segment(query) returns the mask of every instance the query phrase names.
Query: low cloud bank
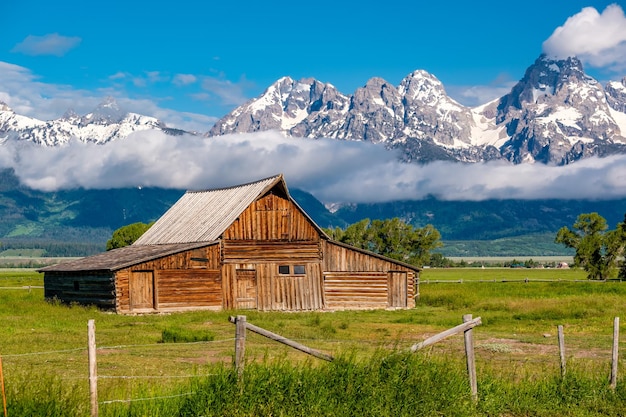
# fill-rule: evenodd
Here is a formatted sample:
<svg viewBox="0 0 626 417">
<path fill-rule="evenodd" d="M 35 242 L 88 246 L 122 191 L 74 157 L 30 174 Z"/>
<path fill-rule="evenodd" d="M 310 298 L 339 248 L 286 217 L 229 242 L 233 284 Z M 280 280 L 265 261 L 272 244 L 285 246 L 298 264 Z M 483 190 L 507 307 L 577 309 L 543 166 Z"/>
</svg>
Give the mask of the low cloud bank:
<svg viewBox="0 0 626 417">
<path fill-rule="evenodd" d="M 82 187 L 99 189 L 144 186 L 184 189 L 205 189 L 235 185 L 283 173 L 290 188 L 298 188 L 308 191 L 325 203 L 362 203 L 421 199 L 430 195 L 445 200 L 520 199 L 609 199 L 626 197 L 626 155 L 587 159 L 564 167 L 554 167 L 537 164 L 513 165 L 501 162 L 467 164 L 444 162 L 435 162 L 423 165 L 400 163 L 397 153 L 369 143 L 325 139 L 317 140 L 287 138 L 275 132 L 233 135 L 211 138 L 188 136 L 168 136 L 159 132 L 137 132 L 124 140 L 102 145 L 74 143 L 58 148 L 45 148 L 26 143 L 7 142 L 0 146 L 0 168 L 13 168 L 23 184 L 36 189 L 49 191 Z"/>
</svg>

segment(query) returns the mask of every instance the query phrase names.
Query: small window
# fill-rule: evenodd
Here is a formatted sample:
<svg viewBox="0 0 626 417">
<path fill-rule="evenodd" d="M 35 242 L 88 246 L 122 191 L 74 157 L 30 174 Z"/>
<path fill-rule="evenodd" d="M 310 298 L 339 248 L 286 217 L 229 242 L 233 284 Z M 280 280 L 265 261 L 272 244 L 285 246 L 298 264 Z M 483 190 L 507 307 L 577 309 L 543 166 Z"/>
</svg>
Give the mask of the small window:
<svg viewBox="0 0 626 417">
<path fill-rule="evenodd" d="M 73 284 L 74 291 L 80 291 L 80 285 L 79 281 L 74 281 Z"/>
<path fill-rule="evenodd" d="M 292 273 L 301 275 L 305 274 L 305 266 L 303 265 L 294 265 L 294 269 L 293 267 L 294 272 Z"/>
<path fill-rule="evenodd" d="M 282 274 L 287 275 L 290 273 L 290 269 L 289 265 L 279 265 L 278 270 L 279 274 Z"/>
</svg>

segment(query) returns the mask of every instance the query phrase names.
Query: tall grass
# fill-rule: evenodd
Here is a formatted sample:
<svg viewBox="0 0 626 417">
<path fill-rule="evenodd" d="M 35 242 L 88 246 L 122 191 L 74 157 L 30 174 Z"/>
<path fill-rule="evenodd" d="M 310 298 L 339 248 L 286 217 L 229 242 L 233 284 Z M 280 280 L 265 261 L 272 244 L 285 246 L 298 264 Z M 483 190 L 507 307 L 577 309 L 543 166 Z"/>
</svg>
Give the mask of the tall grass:
<svg viewBox="0 0 626 417">
<path fill-rule="evenodd" d="M 415 309 L 392 311 L 345 311 L 329 313 L 229 312 L 191 312 L 159 315 L 119 316 L 92 308 L 44 302 L 42 290 L 0 290 L 0 352 L 3 356 L 9 416 L 89 416 L 86 344 L 87 321 L 95 318 L 97 330 L 100 416 L 380 416 L 626 416 L 625 367 L 621 363 L 617 391 L 607 387 L 613 317 L 622 315 L 626 299 L 626 284 L 616 282 L 598 283 L 565 282 L 471 282 L 421 285 L 421 296 Z M 249 322 L 333 355 L 337 358 L 333 363 L 320 362 L 249 332 L 247 339 L 245 371 L 241 382 L 232 368 L 234 326 L 228 321 L 228 315 L 246 314 Z M 406 353 L 410 345 L 460 323 L 463 313 L 482 317 L 482 325 L 474 329 L 479 393 L 477 404 L 471 400 L 463 355 L 463 338 L 455 336 L 416 354 Z M 565 325 L 568 366 L 566 378 L 561 379 L 554 331 L 558 324 Z M 0 277 L 0 285 L 11 286 L 23 282 L 41 286 L 41 279 L 31 271 Z M 505 269 L 492 272 L 507 278 L 514 277 Z M 431 270 L 426 273 L 434 277 L 439 271 Z"/>
<path fill-rule="evenodd" d="M 514 382 L 485 372 L 480 375 L 478 399 L 475 403 L 471 398 L 464 366 L 457 359 L 399 352 L 381 351 L 366 359 L 348 355 L 327 364 L 315 365 L 309 362 L 295 366 L 289 362 L 256 363 L 248 364 L 240 382 L 232 368 L 221 365 L 214 367 L 211 376 L 196 379 L 175 391 L 167 398 L 103 406 L 100 414 L 104 416 L 265 416 L 492 416 L 623 416 L 626 411 L 626 391 L 622 388 L 612 391 L 605 380 L 590 375 L 583 369 L 574 368 L 564 379 L 555 374 L 546 374 Z"/>
</svg>

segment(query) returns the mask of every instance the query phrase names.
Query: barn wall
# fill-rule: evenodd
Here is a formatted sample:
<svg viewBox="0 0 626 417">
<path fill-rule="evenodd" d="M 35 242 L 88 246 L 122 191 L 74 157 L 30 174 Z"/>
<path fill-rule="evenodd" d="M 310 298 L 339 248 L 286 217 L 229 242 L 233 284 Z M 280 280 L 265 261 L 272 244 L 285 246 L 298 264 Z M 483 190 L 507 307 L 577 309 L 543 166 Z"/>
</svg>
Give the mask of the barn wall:
<svg viewBox="0 0 626 417">
<path fill-rule="evenodd" d="M 340 309 L 383 309 L 388 307 L 388 274 L 385 272 L 326 272 L 324 275 L 324 291 L 326 303 L 326 308 L 335 310 Z"/>
<path fill-rule="evenodd" d="M 237 301 L 244 296 L 240 294 L 243 290 L 237 283 L 237 271 L 255 271 L 256 283 L 256 308 L 265 311 L 290 311 L 315 310 L 323 308 L 323 299 L 321 265 L 322 252 L 320 241 L 277 242 L 248 240 L 224 240 L 222 250 L 223 258 L 224 304 L 225 308 L 251 308 L 249 303 L 243 304 Z M 294 274 L 293 270 L 296 265 L 304 266 L 304 274 Z M 285 267 L 289 267 L 290 273 L 286 274 L 278 273 L 281 265 Z"/>
<path fill-rule="evenodd" d="M 319 241 L 319 234 L 308 218 L 288 199 L 272 194 L 268 194 L 251 204 L 223 234 L 224 240 L 254 240 L 273 241 L 277 240 L 292 241 Z"/>
<path fill-rule="evenodd" d="M 56 299 L 66 303 L 74 303 L 94 305 L 106 309 L 111 309 L 115 307 L 115 289 L 113 272 L 95 272 L 91 271 L 81 272 L 51 272 L 44 272 L 44 297 L 49 300 Z"/>
<path fill-rule="evenodd" d="M 223 304 L 229 308 L 237 309 L 244 308 L 253 308 L 263 311 L 308 311 L 324 309 L 322 276 L 320 263 L 286 262 L 271 262 L 265 263 L 230 264 L 224 265 L 224 281 L 229 280 L 232 292 L 226 296 L 230 299 Z M 237 301 L 242 295 L 237 284 L 237 279 L 239 271 L 254 271 L 256 278 L 256 301 L 254 305 L 248 303 L 242 304 Z M 304 267 L 304 274 L 293 274 L 293 265 L 300 265 Z M 280 265 L 291 267 L 289 274 L 279 274 Z"/>
<path fill-rule="evenodd" d="M 324 256 L 323 262 L 324 292 L 327 309 L 361 309 L 394 307 L 405 308 L 415 308 L 415 298 L 418 293 L 418 276 L 415 270 L 394 262 L 323 240 L 322 245 Z M 399 281 L 399 277 L 403 277 L 406 273 L 406 280 Z M 400 303 L 399 297 L 405 299 L 406 303 Z"/>
<path fill-rule="evenodd" d="M 117 271 L 115 276 L 116 304 L 116 310 L 121 313 L 128 313 L 136 311 L 131 302 L 131 281 L 134 275 L 143 272 L 152 272 L 153 276 L 152 280 L 145 281 L 142 285 L 152 285 L 153 306 L 144 310 L 160 311 L 194 309 L 222 309 L 222 301 L 220 261 L 220 249 L 218 243 L 210 246 L 190 250 L 139 264 Z"/>
</svg>

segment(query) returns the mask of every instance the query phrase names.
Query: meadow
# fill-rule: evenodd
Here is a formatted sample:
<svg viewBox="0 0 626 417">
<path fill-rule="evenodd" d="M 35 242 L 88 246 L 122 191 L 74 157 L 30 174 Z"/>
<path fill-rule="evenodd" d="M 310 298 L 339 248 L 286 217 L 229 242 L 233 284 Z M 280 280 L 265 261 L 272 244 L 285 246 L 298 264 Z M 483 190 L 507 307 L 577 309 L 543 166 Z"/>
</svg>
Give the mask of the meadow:
<svg viewBox="0 0 626 417">
<path fill-rule="evenodd" d="M 586 282 L 584 272 L 576 269 L 451 268 L 422 270 L 420 296 L 415 309 L 390 311 L 355 311 L 284 313 L 247 311 L 207 312 L 121 316 L 92 308 L 44 302 L 41 275 L 31 270 L 0 270 L 0 350 L 9 416 L 89 416 L 87 321 L 95 319 L 98 362 L 98 395 L 100 416 L 249 416 L 346 415 L 385 416 L 421 415 L 470 416 L 620 416 L 626 414 L 625 366 L 620 362 L 617 389 L 608 387 L 614 317 L 622 316 L 626 302 L 626 282 Z M 232 367 L 235 327 L 227 318 L 239 314 L 246 315 L 247 321 L 336 357 L 333 362 L 320 361 L 248 331 L 246 346 L 246 366 L 241 381 Z M 472 401 L 465 366 L 463 336 L 454 336 L 415 354 L 409 353 L 410 346 L 462 322 L 464 313 L 483 319 L 474 332 L 479 401 Z M 561 378 L 556 326 L 564 325 L 567 362 L 567 376 Z"/>
</svg>

